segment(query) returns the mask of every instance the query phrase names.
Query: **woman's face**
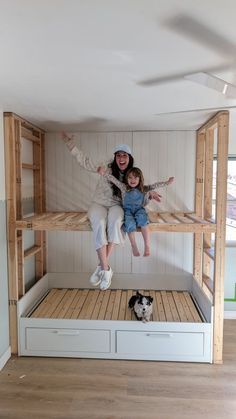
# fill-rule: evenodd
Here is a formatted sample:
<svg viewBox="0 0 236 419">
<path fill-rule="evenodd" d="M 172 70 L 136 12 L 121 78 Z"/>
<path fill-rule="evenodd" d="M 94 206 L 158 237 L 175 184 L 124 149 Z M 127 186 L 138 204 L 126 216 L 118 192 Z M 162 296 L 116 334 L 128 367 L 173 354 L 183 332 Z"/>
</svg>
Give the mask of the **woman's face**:
<svg viewBox="0 0 236 419">
<path fill-rule="evenodd" d="M 127 169 L 129 162 L 129 154 L 125 152 L 121 151 L 118 151 L 115 155 L 115 160 L 118 166 L 120 171 L 125 171 Z"/>
</svg>

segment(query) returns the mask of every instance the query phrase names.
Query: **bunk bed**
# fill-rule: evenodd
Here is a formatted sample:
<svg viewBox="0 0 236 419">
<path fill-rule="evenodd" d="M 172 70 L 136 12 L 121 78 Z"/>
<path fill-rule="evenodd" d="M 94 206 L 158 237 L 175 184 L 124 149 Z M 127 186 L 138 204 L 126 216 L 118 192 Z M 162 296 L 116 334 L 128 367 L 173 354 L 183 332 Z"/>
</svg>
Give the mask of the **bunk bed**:
<svg viewBox="0 0 236 419">
<path fill-rule="evenodd" d="M 46 231 L 56 230 L 71 231 L 87 231 L 92 230 L 85 212 L 45 212 L 44 138 L 45 134 L 42 130 L 12 113 L 5 113 L 5 133 L 8 229 L 9 283 L 9 300 L 11 343 L 13 353 L 32 356 L 56 356 L 97 358 L 203 362 L 222 362 L 225 228 L 226 205 L 227 152 L 229 116 L 227 111 L 221 111 L 197 131 L 195 206 L 195 212 L 149 212 L 150 230 L 154 232 L 173 232 L 194 233 L 194 245 L 193 275 L 177 286 L 170 281 L 163 283 L 145 279 L 145 290 L 143 280 L 138 276 L 136 281 L 124 281 L 118 276 L 109 290 L 105 292 L 88 289 L 87 279 L 82 278 L 78 290 L 78 282 L 73 278 L 64 278 L 46 271 Z M 32 142 L 34 161 L 28 169 L 33 171 L 34 181 L 34 202 L 35 214 L 23 218 L 21 200 L 21 170 L 25 165 L 21 160 L 20 142 L 23 136 Z M 154 297 L 152 322 L 147 323 L 137 322 L 128 307 L 127 301 L 137 289 Z M 25 293 L 24 274 L 24 259 L 32 256 L 36 259 L 36 284 Z M 217 132 L 217 178 L 216 217 L 212 219 L 212 177 L 214 133 Z M 35 245 L 24 251 L 23 230 L 35 230 Z M 215 238 L 213 249 L 211 238 L 213 233 Z M 213 263 L 213 275 L 210 271 Z"/>
</svg>

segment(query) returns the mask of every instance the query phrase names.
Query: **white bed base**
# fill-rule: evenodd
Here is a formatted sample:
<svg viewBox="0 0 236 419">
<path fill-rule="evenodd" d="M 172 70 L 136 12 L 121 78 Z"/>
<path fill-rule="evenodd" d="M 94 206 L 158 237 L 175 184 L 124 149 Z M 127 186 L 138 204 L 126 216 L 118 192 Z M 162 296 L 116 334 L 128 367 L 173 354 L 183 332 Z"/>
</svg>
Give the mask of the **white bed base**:
<svg viewBox="0 0 236 419">
<path fill-rule="evenodd" d="M 190 274 L 157 277 L 153 275 L 113 275 L 112 288 L 131 289 L 143 289 L 144 282 L 146 289 L 181 290 L 186 290 L 191 292 L 205 320 L 203 323 L 165 322 L 150 322 L 145 324 L 137 321 L 101 320 L 53 319 L 34 318 L 26 317 L 51 288 L 88 288 L 88 274 L 63 274 L 47 274 L 42 278 L 19 300 L 17 304 L 19 333 L 18 338 L 18 348 L 20 356 L 37 356 L 87 358 L 121 359 L 194 362 L 212 362 L 212 329 L 213 307 Z"/>
</svg>

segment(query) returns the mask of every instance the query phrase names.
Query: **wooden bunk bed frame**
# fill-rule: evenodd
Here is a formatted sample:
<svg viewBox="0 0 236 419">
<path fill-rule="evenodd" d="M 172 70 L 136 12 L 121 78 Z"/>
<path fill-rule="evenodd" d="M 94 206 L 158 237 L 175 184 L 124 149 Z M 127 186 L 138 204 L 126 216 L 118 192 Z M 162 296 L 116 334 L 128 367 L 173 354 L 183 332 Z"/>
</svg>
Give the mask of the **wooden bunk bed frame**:
<svg viewBox="0 0 236 419">
<path fill-rule="evenodd" d="M 223 343 L 224 267 L 228 145 L 229 111 L 220 111 L 197 131 L 195 206 L 195 213 L 150 213 L 150 231 L 155 232 L 190 232 L 194 234 L 193 278 L 190 289 L 183 288 L 183 294 L 176 290 L 171 293 L 171 287 L 156 292 L 153 284 L 147 282 L 148 292 L 154 296 L 153 320 L 147 324 L 135 321 L 131 314 L 127 309 L 127 298 L 133 294 L 129 282 L 125 288 L 122 282 L 116 281 L 117 290 L 113 289 L 102 293 L 95 290 L 87 290 L 87 280 L 81 282 L 79 291 L 73 279 L 67 281 L 67 290 L 61 291 L 65 286 L 62 279 L 46 273 L 46 230 L 91 231 L 86 213 L 70 212 L 46 212 L 44 168 L 44 131 L 14 114 L 8 112 L 4 114 L 5 129 L 6 180 L 8 227 L 9 298 L 11 351 L 20 355 L 86 357 L 121 359 L 146 359 L 221 363 Z M 23 217 L 21 191 L 22 169 L 33 170 L 35 215 Z M 24 259 L 35 256 L 35 274 L 37 282 L 29 291 L 25 293 L 24 268 Z M 212 218 L 212 194 L 214 143 L 214 132 L 217 128 L 217 177 L 215 222 Z M 21 153 L 21 141 L 22 137 L 33 143 L 33 165 L 22 162 Z M 28 229 L 35 230 L 35 243 L 32 248 L 24 250 L 23 231 Z M 135 288 L 143 288 L 142 282 L 138 279 Z M 215 238 L 213 249 L 211 243 L 212 232 Z M 57 306 L 51 310 L 56 300 Z M 210 274 L 213 263 L 213 275 Z"/>
</svg>

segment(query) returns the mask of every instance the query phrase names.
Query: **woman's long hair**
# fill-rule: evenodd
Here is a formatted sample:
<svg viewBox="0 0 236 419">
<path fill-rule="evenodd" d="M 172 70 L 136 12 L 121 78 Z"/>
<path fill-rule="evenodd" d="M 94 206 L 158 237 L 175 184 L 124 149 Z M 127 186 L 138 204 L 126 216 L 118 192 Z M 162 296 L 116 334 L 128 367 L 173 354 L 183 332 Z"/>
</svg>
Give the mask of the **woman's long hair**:
<svg viewBox="0 0 236 419">
<path fill-rule="evenodd" d="M 116 158 L 114 156 L 114 159 L 109 166 L 111 168 L 112 174 L 113 176 L 119 180 L 120 180 L 120 170 L 116 162 Z M 123 173 L 122 171 L 123 177 L 123 182 L 125 181 L 126 173 L 133 167 L 134 161 L 133 157 L 129 154 L 129 162 L 127 167 Z M 112 184 L 113 194 L 115 196 L 121 196 L 121 194 L 120 190 L 116 185 Z"/>
<path fill-rule="evenodd" d="M 129 185 L 128 182 L 128 178 L 129 174 L 133 174 L 135 176 L 133 177 L 139 178 L 139 183 L 136 188 L 140 190 L 143 194 L 144 190 L 144 179 L 143 175 L 142 170 L 136 167 L 132 167 L 134 168 L 130 168 L 126 173 L 125 178 L 125 183 L 127 186 L 127 190 L 131 190 L 132 189 Z"/>
</svg>

